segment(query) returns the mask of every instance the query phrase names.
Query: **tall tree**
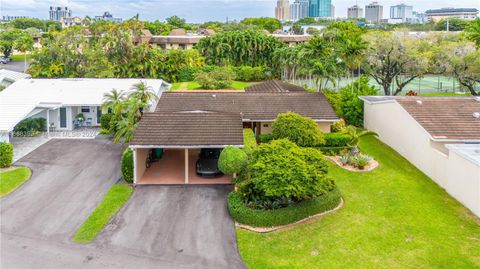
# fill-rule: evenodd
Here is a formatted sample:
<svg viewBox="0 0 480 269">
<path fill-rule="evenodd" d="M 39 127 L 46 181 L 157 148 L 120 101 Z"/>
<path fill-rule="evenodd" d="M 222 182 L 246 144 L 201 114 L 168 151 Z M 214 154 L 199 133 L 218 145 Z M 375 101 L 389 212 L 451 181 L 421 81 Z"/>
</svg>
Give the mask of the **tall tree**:
<svg viewBox="0 0 480 269">
<path fill-rule="evenodd" d="M 424 75 L 429 69 L 431 61 L 427 53 L 418 49 L 418 42 L 405 34 L 393 32 L 381 32 L 375 31 L 366 35 L 366 41 L 370 44 L 370 48 L 366 54 L 366 62 L 363 66 L 367 71 L 383 89 L 385 95 L 397 95 L 413 80 Z"/>
<path fill-rule="evenodd" d="M 34 42 L 32 36 L 26 33 L 25 33 L 19 37 L 19 38 L 15 40 L 13 45 L 15 49 L 16 49 L 24 53 L 24 72 L 26 72 L 27 68 L 27 59 L 26 54 L 27 56 L 27 51 L 30 51 L 30 53 L 33 49 Z"/>
<path fill-rule="evenodd" d="M 471 22 L 465 29 L 464 33 L 467 39 L 472 40 L 470 41 L 475 42 L 476 46 L 480 49 L 480 18 L 477 18 Z"/>
</svg>

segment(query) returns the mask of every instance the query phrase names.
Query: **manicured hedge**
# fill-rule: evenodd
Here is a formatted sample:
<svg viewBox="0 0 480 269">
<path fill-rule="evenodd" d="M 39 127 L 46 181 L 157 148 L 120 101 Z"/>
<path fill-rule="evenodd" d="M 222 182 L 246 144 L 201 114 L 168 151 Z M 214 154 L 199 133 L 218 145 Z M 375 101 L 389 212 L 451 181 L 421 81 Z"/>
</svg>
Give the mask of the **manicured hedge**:
<svg viewBox="0 0 480 269">
<path fill-rule="evenodd" d="M 2 168 L 11 166 L 11 165 L 13 161 L 13 145 L 9 143 L 0 143 L 0 167 L 2 167 Z"/>
<path fill-rule="evenodd" d="M 131 184 L 133 181 L 134 166 L 133 161 L 133 152 L 131 149 L 127 148 L 124 152 L 121 159 L 121 174 L 123 179 Z"/>
<path fill-rule="evenodd" d="M 341 202 L 341 193 L 337 188 L 332 191 L 319 197 L 301 202 L 297 204 L 287 207 L 274 210 L 258 210 L 247 207 L 242 198 L 238 192 L 231 192 L 228 196 L 228 209 L 233 219 L 239 223 L 257 227 L 268 227 L 285 225 L 296 222 L 303 219 L 335 208 Z"/>
<path fill-rule="evenodd" d="M 270 134 L 260 134 L 259 139 L 261 144 L 262 143 L 267 143 L 273 140 L 273 136 L 270 132 Z"/>
<path fill-rule="evenodd" d="M 15 126 L 14 131 L 15 135 L 20 136 L 35 136 L 42 132 L 46 131 L 46 119 L 44 118 L 29 118 L 23 120 Z"/>
<path fill-rule="evenodd" d="M 250 154 L 257 145 L 256 139 L 252 129 L 247 128 L 243 130 L 244 141 L 244 145 L 243 150 L 244 148 L 245 153 Z"/>
<path fill-rule="evenodd" d="M 348 144 L 352 139 L 350 135 L 342 133 L 326 133 L 324 139 L 325 137 L 325 143 L 321 146 L 318 147 L 324 154 L 329 155 L 335 155 L 339 153 L 343 150 L 347 150 L 351 148 Z"/>
</svg>

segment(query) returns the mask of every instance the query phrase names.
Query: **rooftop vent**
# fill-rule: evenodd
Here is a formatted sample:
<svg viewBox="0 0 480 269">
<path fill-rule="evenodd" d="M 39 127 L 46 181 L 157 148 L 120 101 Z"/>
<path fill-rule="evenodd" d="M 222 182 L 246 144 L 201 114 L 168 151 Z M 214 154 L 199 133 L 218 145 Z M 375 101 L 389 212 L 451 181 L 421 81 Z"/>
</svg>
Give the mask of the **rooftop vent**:
<svg viewBox="0 0 480 269">
<path fill-rule="evenodd" d="M 473 117 L 478 119 L 479 117 L 480 119 L 480 112 L 474 112 L 473 115 Z"/>
<path fill-rule="evenodd" d="M 212 97 L 215 98 L 216 98 L 216 94 L 212 94 Z"/>
<path fill-rule="evenodd" d="M 480 96 L 476 96 L 475 99 L 476 101 L 480 102 Z"/>
<path fill-rule="evenodd" d="M 417 100 L 416 102 L 419 106 L 420 105 L 423 103 L 421 100 Z"/>
</svg>

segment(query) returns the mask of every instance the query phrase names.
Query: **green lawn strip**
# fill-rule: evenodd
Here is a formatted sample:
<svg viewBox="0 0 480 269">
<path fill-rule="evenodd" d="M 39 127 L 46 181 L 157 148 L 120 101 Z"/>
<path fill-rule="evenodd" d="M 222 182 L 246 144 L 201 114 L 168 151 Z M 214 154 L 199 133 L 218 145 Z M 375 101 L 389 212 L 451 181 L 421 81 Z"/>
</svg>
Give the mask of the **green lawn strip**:
<svg viewBox="0 0 480 269">
<path fill-rule="evenodd" d="M 423 93 L 419 95 L 422 96 L 440 96 L 438 97 L 445 96 L 470 96 L 470 93 L 464 93 L 466 94 L 461 93 L 451 92 L 437 92 L 435 93 Z"/>
<path fill-rule="evenodd" d="M 198 90 L 202 89 L 202 88 L 199 83 L 198 83 L 194 81 L 189 81 L 191 82 L 184 82 L 172 83 L 172 87 L 170 89 L 171 91 L 182 90 Z M 250 82 L 234 81 L 233 82 L 230 88 L 230 89 L 237 90 L 242 90 L 246 87 L 251 85 L 254 83 Z"/>
<path fill-rule="evenodd" d="M 24 61 L 25 59 L 25 58 L 24 54 L 18 54 L 14 55 L 10 55 L 11 60 L 14 61 Z M 27 60 L 31 59 L 32 58 L 32 54 L 27 54 L 26 56 Z"/>
<path fill-rule="evenodd" d="M 104 227 L 108 224 L 111 219 L 122 207 L 126 203 L 130 197 L 133 191 L 132 187 L 128 185 L 124 184 L 114 184 L 104 197 L 101 202 L 93 212 L 87 219 L 80 227 L 77 231 L 72 240 L 78 243 L 86 243 L 91 242 Z"/>
<path fill-rule="evenodd" d="M 334 177 L 345 201 L 345 205 L 338 211 L 311 222 L 286 230 L 263 234 L 237 229 L 237 238 L 241 255 L 249 268 L 476 268 L 480 268 L 480 220 L 406 160 L 393 150 L 374 138 L 368 137 L 361 140 L 360 146 L 363 152 L 372 156 L 381 164 L 376 170 L 366 173 L 350 172 L 331 163 L 330 175 Z"/>
<path fill-rule="evenodd" d="M 31 170 L 29 168 L 25 167 L 19 167 L 11 170 L 0 172 L 0 197 L 6 196 L 7 195 L 12 192 L 25 182 L 26 180 L 30 178 L 31 174 Z"/>
</svg>

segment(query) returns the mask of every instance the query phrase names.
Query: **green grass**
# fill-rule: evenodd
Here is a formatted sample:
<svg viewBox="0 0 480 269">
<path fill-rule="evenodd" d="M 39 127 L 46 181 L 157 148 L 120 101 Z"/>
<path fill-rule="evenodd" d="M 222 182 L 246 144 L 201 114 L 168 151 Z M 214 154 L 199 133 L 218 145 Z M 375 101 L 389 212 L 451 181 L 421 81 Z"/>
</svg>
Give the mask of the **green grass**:
<svg viewBox="0 0 480 269">
<path fill-rule="evenodd" d="M 15 55 L 10 55 L 11 60 L 14 61 L 23 61 L 25 60 L 24 56 L 25 58 L 24 54 L 17 54 Z M 28 61 L 29 60 L 32 58 L 32 54 L 27 54 L 26 56 Z"/>
<path fill-rule="evenodd" d="M 0 197 L 6 196 L 7 195 L 12 192 L 25 182 L 26 180 L 30 178 L 31 174 L 31 170 L 29 168 L 25 167 L 19 167 L 11 170 L 0 172 Z"/>
<path fill-rule="evenodd" d="M 77 231 L 72 240 L 78 243 L 86 243 L 90 242 L 95 239 L 98 233 L 107 225 L 110 220 L 122 207 L 128 200 L 132 194 L 133 190 L 130 186 L 123 184 L 114 184 L 104 197 L 102 201 L 84 223 L 80 227 Z"/>
<path fill-rule="evenodd" d="M 364 152 L 373 156 L 381 163 L 378 169 L 367 173 L 356 173 L 331 165 L 330 174 L 335 178 L 346 203 L 343 208 L 318 220 L 286 230 L 265 234 L 260 234 L 238 229 L 237 238 L 241 255 L 249 268 L 480 268 L 480 220 L 450 196 L 442 189 L 397 153 L 374 138 L 364 138 L 359 145 Z"/>
<path fill-rule="evenodd" d="M 183 82 L 173 83 L 171 89 L 169 89 L 173 91 L 180 90 L 197 90 L 202 89 L 202 88 L 199 83 L 198 83 L 194 81 L 190 81 L 192 82 Z M 234 81 L 229 89 L 238 90 L 242 90 L 246 87 L 251 85 L 254 83 L 250 82 Z"/>
<path fill-rule="evenodd" d="M 464 94 L 460 93 L 448 92 L 439 92 L 435 93 L 430 93 L 420 94 L 420 96 L 470 96 L 470 93 L 466 93 Z"/>
</svg>

